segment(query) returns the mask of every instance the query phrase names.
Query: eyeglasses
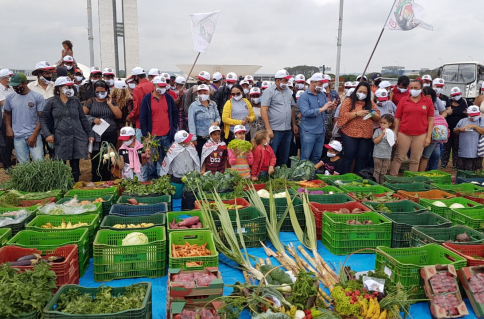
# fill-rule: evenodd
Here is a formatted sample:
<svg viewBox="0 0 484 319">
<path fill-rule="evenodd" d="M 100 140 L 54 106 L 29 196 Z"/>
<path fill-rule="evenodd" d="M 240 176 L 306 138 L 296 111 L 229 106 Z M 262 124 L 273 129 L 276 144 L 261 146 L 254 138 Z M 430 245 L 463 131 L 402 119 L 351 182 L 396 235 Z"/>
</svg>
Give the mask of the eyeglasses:
<svg viewBox="0 0 484 319">
<path fill-rule="evenodd" d="M 236 93 L 231 93 L 232 96 L 239 96 L 243 94 L 240 92 Z"/>
</svg>

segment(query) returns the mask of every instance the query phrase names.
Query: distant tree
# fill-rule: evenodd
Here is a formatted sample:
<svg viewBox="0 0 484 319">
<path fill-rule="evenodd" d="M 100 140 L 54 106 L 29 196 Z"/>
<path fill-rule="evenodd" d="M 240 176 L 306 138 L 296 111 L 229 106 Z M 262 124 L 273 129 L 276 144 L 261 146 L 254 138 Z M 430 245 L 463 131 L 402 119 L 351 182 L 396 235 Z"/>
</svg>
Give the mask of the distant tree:
<svg viewBox="0 0 484 319">
<path fill-rule="evenodd" d="M 319 68 L 315 66 L 311 66 L 301 65 L 300 66 L 288 67 L 284 68 L 292 75 L 303 74 L 306 78 L 306 79 L 310 78 L 313 74 L 319 72 Z"/>
<path fill-rule="evenodd" d="M 126 76 L 126 71 L 124 70 L 120 70 L 119 73 L 118 77 L 121 78 L 125 78 Z"/>
<path fill-rule="evenodd" d="M 352 81 L 350 82 L 356 81 L 356 77 L 357 77 L 356 75 L 348 74 L 344 75 L 341 75 L 345 78 L 345 82 Z"/>
</svg>

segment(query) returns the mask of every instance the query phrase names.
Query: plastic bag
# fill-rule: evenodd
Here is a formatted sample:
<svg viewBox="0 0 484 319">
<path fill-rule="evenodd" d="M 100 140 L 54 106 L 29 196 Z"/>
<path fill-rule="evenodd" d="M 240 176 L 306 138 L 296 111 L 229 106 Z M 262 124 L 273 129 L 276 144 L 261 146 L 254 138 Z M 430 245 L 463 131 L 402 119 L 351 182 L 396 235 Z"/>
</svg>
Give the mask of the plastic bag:
<svg viewBox="0 0 484 319">
<path fill-rule="evenodd" d="M 0 227 L 3 227 L 8 225 L 15 224 L 19 223 L 23 221 L 28 217 L 29 217 L 31 213 L 25 210 L 18 210 L 20 211 L 15 211 L 3 213 L 0 217 Z"/>
<path fill-rule="evenodd" d="M 71 206 L 62 204 L 50 203 L 39 208 L 38 213 L 45 215 L 75 215 L 84 213 L 89 212 L 94 212 L 97 210 L 97 206 L 94 204 L 90 204 L 78 206 Z"/>
</svg>

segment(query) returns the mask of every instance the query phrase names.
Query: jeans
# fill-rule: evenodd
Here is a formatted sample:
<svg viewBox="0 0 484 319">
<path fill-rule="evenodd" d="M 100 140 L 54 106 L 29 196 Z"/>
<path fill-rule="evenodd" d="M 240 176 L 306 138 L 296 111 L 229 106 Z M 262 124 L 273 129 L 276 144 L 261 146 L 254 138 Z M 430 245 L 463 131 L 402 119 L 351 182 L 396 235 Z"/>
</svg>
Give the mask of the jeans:
<svg viewBox="0 0 484 319">
<path fill-rule="evenodd" d="M 37 137 L 36 146 L 32 148 L 27 143 L 28 137 L 14 138 L 14 147 L 16 151 L 16 155 L 19 163 L 25 163 L 29 161 L 31 155 L 34 161 L 38 161 L 44 159 L 44 152 L 41 135 L 39 134 Z"/>
<path fill-rule="evenodd" d="M 355 160 L 355 173 L 358 174 L 362 169 L 366 168 L 369 157 L 370 148 L 373 141 L 371 138 L 354 138 L 342 133 L 342 143 L 344 147 L 343 170 L 342 174 L 350 173 L 353 160 Z"/>
<path fill-rule="evenodd" d="M 146 176 L 145 180 L 148 181 L 153 179 L 157 179 L 160 175 L 161 167 L 161 165 L 168 150 L 171 146 L 171 141 L 170 143 L 169 135 L 165 135 L 167 136 L 156 137 L 156 140 L 159 141 L 160 146 L 158 148 L 159 155 L 159 159 L 158 161 L 154 163 L 150 161 L 146 165 L 147 167 L 146 172 Z"/>
<path fill-rule="evenodd" d="M 273 131 L 275 137 L 271 141 L 271 146 L 277 159 L 276 166 L 287 165 L 289 159 L 289 155 L 290 147 L 292 136 L 292 130 L 287 130 L 285 131 Z"/>
<path fill-rule="evenodd" d="M 140 129 L 136 128 L 135 131 L 135 136 L 136 140 L 140 142 L 141 144 L 142 140 L 141 142 L 142 135 L 142 131 Z"/>
<path fill-rule="evenodd" d="M 391 170 L 390 174 L 393 176 L 398 176 L 399 169 L 409 150 L 411 150 L 410 159 L 410 163 L 409 170 L 414 172 L 418 172 L 420 160 L 421 159 L 424 148 L 426 138 L 427 134 L 423 134 L 418 136 L 414 136 L 406 135 L 398 131 L 398 137 L 397 135 L 398 142 L 396 151 L 394 159 L 391 165 Z"/>
<path fill-rule="evenodd" d="M 429 159 L 427 170 L 437 170 L 439 167 L 440 158 L 442 153 L 442 144 L 440 143 L 436 146 Z"/>
<path fill-rule="evenodd" d="M 301 142 L 301 149 L 300 160 L 309 160 L 316 164 L 320 161 L 324 145 L 325 139 L 325 133 L 319 134 L 314 134 L 304 130 L 300 130 Z"/>
</svg>

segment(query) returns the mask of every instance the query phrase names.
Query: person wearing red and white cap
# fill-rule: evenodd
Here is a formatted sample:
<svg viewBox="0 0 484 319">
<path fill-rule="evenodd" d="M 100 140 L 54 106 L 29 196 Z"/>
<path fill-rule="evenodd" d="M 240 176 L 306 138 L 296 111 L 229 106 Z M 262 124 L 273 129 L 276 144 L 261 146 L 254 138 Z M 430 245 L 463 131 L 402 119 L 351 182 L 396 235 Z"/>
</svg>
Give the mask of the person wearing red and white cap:
<svg viewBox="0 0 484 319">
<path fill-rule="evenodd" d="M 382 117 L 385 114 L 389 114 L 393 116 L 394 116 L 396 112 L 396 108 L 395 104 L 391 101 L 389 99 L 389 94 L 387 90 L 383 88 L 381 88 L 377 90 L 376 89 L 375 94 L 374 101 Z M 374 128 L 380 127 L 378 122 L 374 122 Z"/>
<path fill-rule="evenodd" d="M 148 72 L 148 80 L 151 82 L 154 78 L 155 77 L 161 75 L 162 73 L 159 69 L 155 68 L 151 68 Z"/>
<path fill-rule="evenodd" d="M 229 72 L 226 76 L 226 84 L 218 89 L 213 95 L 213 99 L 217 105 L 220 114 L 222 114 L 225 103 L 231 98 L 231 90 L 234 84 L 236 84 L 238 79 L 237 75 L 233 72 Z M 223 126 L 221 126 L 222 128 L 223 130 Z"/>
<path fill-rule="evenodd" d="M 175 89 L 176 94 L 177 92 L 177 97 L 175 100 L 175 104 L 176 104 L 179 111 L 179 125 L 178 129 L 181 130 L 188 130 L 188 115 L 185 111 L 184 106 L 184 101 L 186 97 L 187 90 L 185 87 L 186 80 L 185 77 L 181 76 L 177 76 L 174 81 Z"/>
<path fill-rule="evenodd" d="M 260 96 L 261 98 L 262 93 L 261 89 L 257 87 L 252 87 L 250 90 L 249 94 L 250 98 L 250 103 L 252 104 L 252 108 L 255 116 L 255 120 L 250 124 L 250 128 L 251 138 L 254 138 L 256 132 L 260 130 L 265 129 L 264 123 L 261 117 L 261 101 Z"/>
<path fill-rule="evenodd" d="M 10 77 L 10 70 L 5 68 L 6 69 L 0 69 L 0 106 L 2 109 L 2 114 L 3 112 L 3 107 L 4 101 L 7 95 L 14 93 L 15 93 L 13 89 L 13 88 L 8 85 Z"/>
<path fill-rule="evenodd" d="M 261 92 L 263 92 L 271 85 L 270 81 L 263 81 L 261 85 Z"/>
<path fill-rule="evenodd" d="M 163 76 L 156 76 L 151 83 L 152 92 L 147 94 L 143 97 L 140 109 L 139 121 L 142 134 L 145 138 L 149 134 L 156 135 L 156 139 L 160 145 L 158 149 L 160 156 L 158 162 L 148 166 L 146 179 L 150 180 L 158 177 L 158 172 L 161 166 L 162 161 L 166 154 L 165 150 L 170 148 L 171 143 L 172 143 L 179 124 L 179 114 L 178 109 L 172 96 L 167 91 L 168 86 L 166 80 Z"/>
<path fill-rule="evenodd" d="M 459 145 L 458 158 L 453 160 L 454 167 L 459 170 L 476 171 L 482 169 L 483 158 L 484 154 L 480 154 L 479 149 L 483 143 L 480 139 L 483 134 L 484 136 L 484 121 L 481 117 L 479 107 L 475 105 L 467 107 L 467 114 L 469 117 L 461 119 L 457 124 L 453 132 L 455 134 L 459 136 Z"/>
<path fill-rule="evenodd" d="M 306 88 L 306 79 L 304 75 L 302 74 L 297 74 L 295 77 L 295 87 L 298 91 L 301 90 L 305 90 Z"/>
<path fill-rule="evenodd" d="M 212 88 L 216 91 L 222 86 L 223 76 L 220 72 L 215 72 L 212 77 L 212 85 L 211 83 Z"/>
<path fill-rule="evenodd" d="M 134 123 L 136 128 L 136 139 L 141 142 L 142 133 L 141 132 L 139 119 L 140 115 L 140 110 L 142 101 L 144 97 L 148 94 L 153 91 L 153 83 L 146 78 L 146 74 L 144 69 L 140 67 L 136 67 L 131 70 L 131 78 L 133 82 L 137 85 L 133 90 L 132 94 L 133 98 L 133 109 L 127 118 L 127 121 Z"/>
<path fill-rule="evenodd" d="M 114 86 L 115 80 L 115 74 L 113 69 L 109 68 L 104 68 L 103 71 L 102 76 L 103 74 L 103 79 L 109 86 L 111 90 Z"/>
<path fill-rule="evenodd" d="M 244 97 L 248 97 L 248 95 L 250 91 L 250 85 L 248 81 L 246 80 L 241 80 L 239 84 L 241 85 L 243 89 Z"/>
<path fill-rule="evenodd" d="M 187 91 L 184 103 L 184 109 L 186 114 L 188 114 L 190 105 L 196 100 L 197 96 L 197 86 L 201 84 L 205 84 L 209 86 L 210 94 L 211 97 L 216 91 L 210 86 L 210 82 L 211 78 L 210 73 L 206 71 L 202 71 L 198 74 L 197 79 L 198 79 L 197 84 Z"/>
<path fill-rule="evenodd" d="M 55 145 L 54 152 L 55 158 L 64 161 L 69 161 L 71 168 L 73 177 L 75 182 L 79 181 L 80 171 L 79 165 L 80 159 L 88 158 L 88 141 L 94 142 L 94 135 L 91 129 L 91 125 L 84 112 L 82 105 L 77 97 L 74 96 L 74 83 L 67 77 L 58 77 L 55 82 L 55 96 L 47 100 L 40 118 L 41 133 L 45 138 L 48 144 Z"/>
<path fill-rule="evenodd" d="M 78 95 L 81 102 L 84 102 L 89 100 L 95 97 L 95 92 L 93 87 L 95 83 L 102 79 L 102 71 L 99 67 L 95 66 L 94 66 L 90 68 L 90 72 L 89 81 L 86 83 L 81 85 L 79 89 L 79 93 Z"/>
<path fill-rule="evenodd" d="M 426 74 L 422 76 L 423 87 L 430 87 L 432 84 L 432 77 L 428 74 Z"/>
<path fill-rule="evenodd" d="M 136 87 L 136 83 L 135 83 L 133 78 L 131 74 L 130 76 L 126 78 L 125 82 L 128 86 L 128 88 L 131 94 L 132 94 L 134 90 Z"/>
<path fill-rule="evenodd" d="M 338 140 L 334 140 L 323 146 L 328 150 L 325 156 L 323 156 L 322 160 L 315 165 L 316 169 L 325 175 L 339 175 L 343 170 L 343 159 L 341 156 L 343 149 L 342 145 Z"/>
<path fill-rule="evenodd" d="M 54 84 L 52 80 L 52 75 L 55 70 L 55 66 L 50 65 L 47 61 L 41 61 L 37 63 L 34 71 L 32 71 L 32 75 L 37 76 L 37 80 L 33 81 L 28 84 L 29 89 L 42 95 L 46 99 L 54 96 Z"/>
</svg>

